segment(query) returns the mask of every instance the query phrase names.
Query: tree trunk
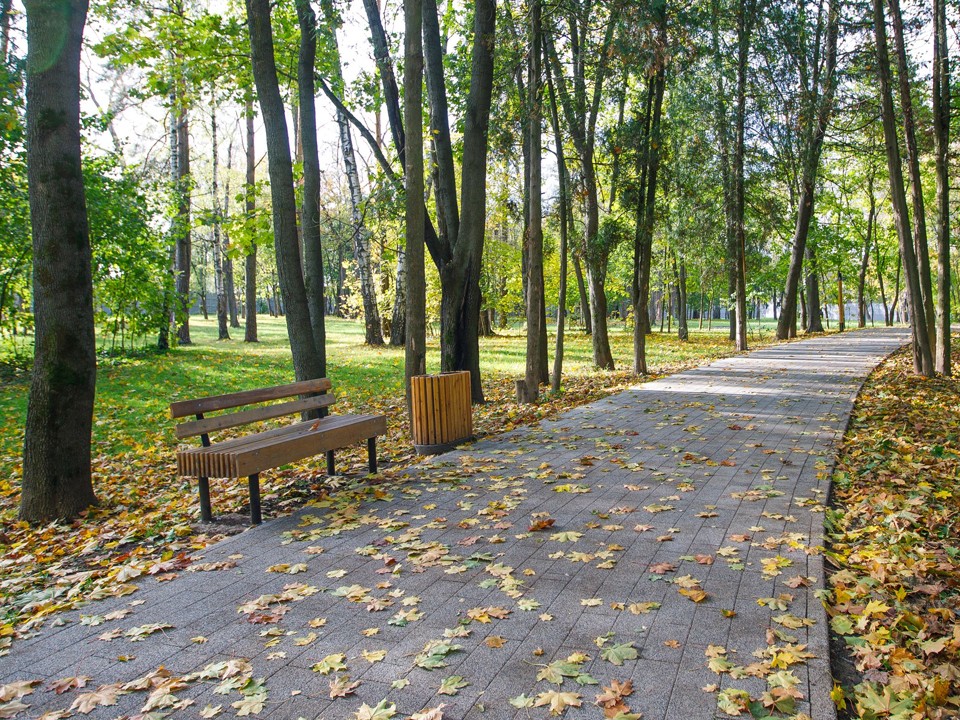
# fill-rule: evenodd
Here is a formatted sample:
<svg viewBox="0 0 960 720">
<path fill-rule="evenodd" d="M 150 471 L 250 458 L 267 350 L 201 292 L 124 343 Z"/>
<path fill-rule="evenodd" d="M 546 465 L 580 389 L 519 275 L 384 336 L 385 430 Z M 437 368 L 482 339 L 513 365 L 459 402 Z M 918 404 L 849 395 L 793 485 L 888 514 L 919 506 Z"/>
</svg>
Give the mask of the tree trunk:
<svg viewBox="0 0 960 720">
<path fill-rule="evenodd" d="M 257 311 L 257 246 L 254 238 L 245 257 L 245 329 L 244 342 L 258 342 Z M 246 167 L 245 190 L 245 210 L 248 224 L 255 221 L 255 201 L 256 163 L 253 98 L 248 96 L 245 106 L 246 132 Z"/>
<path fill-rule="evenodd" d="M 588 335 L 592 335 L 592 316 L 587 292 L 584 279 L 584 275 L 579 256 L 576 251 L 573 254 L 573 262 L 578 291 L 580 309 L 584 325 L 584 334 Z"/>
<path fill-rule="evenodd" d="M 182 87 L 183 81 L 177 79 L 174 84 L 180 91 L 175 108 L 171 110 L 177 116 L 177 176 L 175 190 L 177 201 L 175 252 L 175 266 L 176 290 L 180 315 L 177 330 L 178 343 L 182 345 L 192 345 L 190 334 L 189 313 L 191 305 L 190 288 L 191 259 L 192 249 L 191 226 L 190 158 L 189 141 L 189 122 L 186 107 L 185 91 Z"/>
<path fill-rule="evenodd" d="M 801 190 L 791 254 L 782 307 L 777 326 L 776 338 L 780 340 L 796 337 L 797 297 L 810 222 L 813 216 L 816 186 L 824 137 L 833 111 L 840 12 L 838 0 L 832 0 L 828 10 L 826 64 L 823 75 L 824 88 L 812 87 L 808 93 L 812 96 L 807 108 L 807 126 L 805 133 L 807 140 L 802 148 L 802 171 Z M 819 73 L 814 71 L 814 83 Z"/>
<path fill-rule="evenodd" d="M 599 100 L 608 67 L 606 57 L 613 41 L 618 13 L 614 8 L 606 20 L 603 40 L 595 49 L 599 54 L 600 62 L 595 74 L 592 101 L 588 104 L 586 86 L 584 53 L 588 50 L 579 43 L 572 45 L 574 76 L 574 98 L 570 96 L 555 48 L 548 33 L 544 38 L 556 86 L 580 162 L 582 180 L 586 195 L 584 243 L 593 327 L 591 335 L 595 365 L 599 368 L 612 370 L 615 366 L 610 349 L 607 328 L 605 285 L 610 248 L 596 247 L 599 230 L 599 208 L 598 185 L 595 163 L 595 129 L 600 104 Z"/>
<path fill-rule="evenodd" d="M 937 188 L 937 224 L 936 231 L 938 260 L 935 370 L 946 376 L 951 375 L 951 338 L 950 331 L 951 309 L 950 224 L 949 169 L 950 118 L 951 114 L 949 55 L 947 41 L 946 0 L 934 0 L 933 109 Z"/>
<path fill-rule="evenodd" d="M 211 108 L 212 166 L 212 221 L 214 273 L 217 306 L 218 340 L 229 340 L 229 324 L 224 261 L 224 251 L 222 241 L 222 216 L 219 197 L 219 165 L 217 123 L 217 111 L 214 86 L 212 90 L 214 98 Z"/>
<path fill-rule="evenodd" d="M 682 341 L 687 341 L 689 337 L 687 318 L 687 280 L 685 263 L 682 259 L 679 263 L 679 271 L 676 257 L 674 256 L 673 262 L 676 292 L 676 302 L 678 325 L 677 324 L 678 335 L 678 339 Z"/>
<path fill-rule="evenodd" d="M 528 213 L 529 223 L 526 229 L 526 259 L 527 281 L 526 313 L 527 331 L 525 380 L 522 386 L 518 385 L 518 401 L 525 403 L 535 403 L 539 396 L 539 387 L 542 377 L 541 352 L 544 344 L 542 334 L 545 329 L 543 286 L 543 243 L 541 179 L 542 175 L 541 98 L 541 53 L 542 21 L 540 0 L 530 0 L 530 24 L 528 58 L 527 113 L 529 168 L 529 202 Z"/>
<path fill-rule="evenodd" d="M 881 89 L 881 109 L 895 226 L 897 231 L 903 268 L 910 297 L 910 312 L 915 350 L 915 371 L 929 377 L 934 375 L 933 360 L 925 316 L 925 309 L 921 293 L 917 259 L 911 234 L 896 126 L 896 118 L 893 106 L 889 58 L 883 0 L 873 0 L 874 29 L 876 38 L 877 66 Z"/>
<path fill-rule="evenodd" d="M 756 0 L 739 0 L 737 18 L 738 55 L 734 150 L 733 156 L 734 202 L 734 214 L 736 293 L 736 350 L 747 351 L 746 280 L 745 198 L 745 180 L 744 173 L 747 77 L 750 41 L 752 27 L 755 20 Z"/>
<path fill-rule="evenodd" d="M 352 236 L 356 266 L 364 312 L 365 334 L 365 343 L 372 346 L 380 346 L 384 344 L 370 253 L 369 233 L 365 223 L 362 190 L 349 121 L 345 113 L 337 107 L 336 118 L 339 129 L 339 138 L 350 195 L 351 205 Z M 325 43 L 332 76 L 331 83 L 333 91 L 343 97 L 343 81 L 339 46 L 336 32 L 337 20 L 336 13 L 331 0 L 322 0 L 321 5 L 324 17 L 322 38 Z"/>
<path fill-rule="evenodd" d="M 819 333 L 823 332 L 820 291 L 815 249 L 809 242 L 805 247 L 806 283 L 806 302 L 807 312 L 806 333 Z"/>
<path fill-rule="evenodd" d="M 227 299 L 229 320 L 230 328 L 239 328 L 238 301 L 235 284 L 234 263 L 230 253 L 224 252 L 224 271 L 225 291 Z M 231 209 L 230 176 L 232 171 L 233 151 L 233 140 L 232 136 L 228 145 L 227 170 L 227 178 L 224 184 L 223 201 L 221 208 L 221 217 L 230 217 Z M 226 228 L 222 227 L 224 246 L 229 248 L 230 242 Z"/>
<path fill-rule="evenodd" d="M 845 330 L 845 301 L 843 285 L 843 277 L 842 272 L 838 270 L 837 278 L 838 282 L 838 328 L 841 333 Z"/>
<path fill-rule="evenodd" d="M 868 176 L 868 200 L 869 204 L 867 228 L 859 271 L 857 291 L 858 305 L 858 327 L 863 328 L 866 324 L 866 311 L 865 290 L 866 278 L 869 265 L 870 254 L 876 217 L 876 202 L 874 194 L 874 178 L 873 167 Z"/>
<path fill-rule="evenodd" d="M 72 518 L 96 502 L 91 479 L 91 438 L 96 376 L 96 358 L 90 240 L 81 164 L 80 97 L 80 53 L 88 4 L 86 0 L 26 0 L 27 26 L 27 95 L 26 117 L 28 182 L 34 259 L 33 288 L 35 328 L 35 345 L 25 430 L 20 518 L 30 522 L 45 522 L 58 518 Z"/>
<path fill-rule="evenodd" d="M 394 346 L 404 346 L 406 334 L 406 290 L 405 252 L 403 248 L 397 248 L 397 261 L 395 281 L 395 300 L 391 320 L 390 338 L 389 345 Z"/>
<path fill-rule="evenodd" d="M 265 0 L 246 0 L 254 77 L 266 133 L 275 245 L 279 278 L 296 379 L 304 380 L 323 376 L 324 370 L 314 337 L 300 259 L 296 217 L 296 208 L 289 140 L 283 103 L 280 95 L 274 54 L 269 1 Z"/>
<path fill-rule="evenodd" d="M 408 418 L 410 418 L 410 380 L 412 376 L 425 374 L 426 339 L 424 256 L 424 226 L 425 222 L 424 187 L 422 94 L 423 68 L 422 30 L 423 26 L 422 0 L 404 0 L 404 123 L 410 130 L 406 135 L 407 151 L 405 155 L 405 232 L 406 236 L 405 271 L 407 292 L 405 305 L 406 313 L 405 378 Z"/>
<path fill-rule="evenodd" d="M 907 166 L 911 185 L 914 252 L 916 258 L 920 289 L 929 348 L 933 351 L 936 341 L 936 323 L 931 278 L 924 200 L 910 83 L 910 76 L 905 47 L 904 33 L 899 0 L 887 0 L 890 9 L 898 71 L 899 88 Z"/>
<path fill-rule="evenodd" d="M 569 231 L 568 218 L 570 200 L 568 195 L 569 187 L 569 177 L 563 145 L 563 137 L 561 129 L 555 91 L 551 74 L 545 73 L 550 102 L 551 120 L 554 135 L 559 183 L 558 207 L 560 226 L 560 248 L 559 293 L 557 315 L 556 345 L 551 386 L 553 394 L 559 393 L 561 385 L 564 350 L 564 343 L 567 291 L 567 279 L 568 235 Z"/>
<path fill-rule="evenodd" d="M 431 111 L 431 130 L 436 161 L 436 187 L 440 233 L 431 254 L 439 271 L 441 283 L 441 367 L 443 371 L 466 370 L 471 373 L 473 402 L 484 402 L 479 363 L 480 277 L 486 214 L 486 174 L 489 120 L 493 81 L 493 55 L 495 44 L 495 0 L 478 0 L 475 4 L 470 83 L 464 111 L 461 176 L 461 194 L 462 214 L 458 209 L 443 67 L 439 23 L 435 0 L 423 0 L 424 50 L 427 85 Z"/>
<path fill-rule="evenodd" d="M 303 267 L 305 292 L 318 369 L 322 377 L 326 372 L 326 349 L 324 267 L 320 223 L 320 171 L 317 132 L 314 77 L 317 41 L 317 26 L 316 17 L 308 0 L 295 0 L 300 32 L 300 44 L 298 58 L 298 101 L 300 122 L 299 141 L 299 151 L 302 157 L 303 177 L 303 191 L 300 218 L 303 246 Z"/>
<path fill-rule="evenodd" d="M 640 145 L 637 173 L 641 179 L 636 206 L 632 290 L 632 301 L 635 319 L 633 336 L 634 356 L 633 370 L 636 375 L 645 375 L 647 371 L 645 352 L 645 336 L 649 331 L 649 323 L 642 322 L 648 318 L 649 287 L 651 267 L 657 181 L 660 158 L 660 126 L 662 111 L 662 103 L 665 87 L 665 68 L 661 65 L 649 82 L 642 126 L 644 135 Z M 666 34 L 662 26 L 666 18 L 661 17 L 661 38 Z"/>
</svg>

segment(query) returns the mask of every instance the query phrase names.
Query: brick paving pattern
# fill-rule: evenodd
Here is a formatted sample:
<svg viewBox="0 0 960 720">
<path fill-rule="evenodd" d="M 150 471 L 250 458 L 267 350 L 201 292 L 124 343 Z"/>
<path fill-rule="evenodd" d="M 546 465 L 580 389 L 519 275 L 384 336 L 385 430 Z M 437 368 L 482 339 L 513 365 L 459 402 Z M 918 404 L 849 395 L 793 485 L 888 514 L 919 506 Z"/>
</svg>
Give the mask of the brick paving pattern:
<svg viewBox="0 0 960 720">
<path fill-rule="evenodd" d="M 217 717 L 236 717 L 245 693 L 267 698 L 256 717 L 345 719 L 385 699 L 396 705 L 397 719 L 445 702 L 443 718 L 547 718 L 549 706 L 515 707 L 509 699 L 556 690 L 580 694 L 582 706 L 566 708 L 565 719 L 605 717 L 593 698 L 612 681 L 632 681 L 634 692 L 623 700 L 647 720 L 679 720 L 725 717 L 707 686 L 744 689 L 756 698 L 769 688 L 764 677 L 717 674 L 707 667 L 709 646 L 722 646 L 733 667 L 760 662 L 768 648 L 804 644 L 812 658 L 784 664 L 799 681 L 797 710 L 817 720 L 833 719 L 826 615 L 814 593 L 823 586 L 823 516 L 834 455 L 862 380 L 881 359 L 909 339 L 903 330 L 876 329 L 780 345 L 661 379 L 570 411 L 537 426 L 504 434 L 413 466 L 397 481 L 342 495 L 225 540 L 197 554 L 194 565 L 219 570 L 184 572 L 166 583 L 139 577 L 139 591 L 64 614 L 0 659 L 0 682 L 43 680 L 22 702 L 30 706 L 18 718 L 69 708 L 79 694 L 121 684 L 114 705 L 95 707 L 89 718 L 138 716 L 151 692 L 124 685 L 162 667 L 176 678 L 243 657 L 245 674 L 264 679 L 264 690 L 232 687 L 223 666 L 170 688 L 149 717 L 200 717 L 204 707 L 223 706 Z M 446 666 L 431 670 L 416 665 L 425 644 L 444 638 L 462 648 L 445 655 Z M 537 677 L 549 663 L 572 656 L 584 685 L 567 676 L 559 686 Z M 59 695 L 46 688 L 52 679 L 90 675 L 87 687 Z M 359 682 L 352 695 L 330 700 L 328 682 L 339 674 Z M 633 646 L 639 655 L 616 666 L 602 655 L 613 645 Z M 310 668 L 337 652 L 348 669 L 327 675 Z M 455 675 L 467 683 L 454 695 L 437 694 L 443 680 Z M 136 641 L 125 632 L 152 624 L 170 625 Z M 553 525 L 531 533 L 528 529 L 537 519 Z M 123 608 L 130 614 L 113 620 L 103 617 Z M 287 573 L 266 570 L 289 564 Z"/>
</svg>

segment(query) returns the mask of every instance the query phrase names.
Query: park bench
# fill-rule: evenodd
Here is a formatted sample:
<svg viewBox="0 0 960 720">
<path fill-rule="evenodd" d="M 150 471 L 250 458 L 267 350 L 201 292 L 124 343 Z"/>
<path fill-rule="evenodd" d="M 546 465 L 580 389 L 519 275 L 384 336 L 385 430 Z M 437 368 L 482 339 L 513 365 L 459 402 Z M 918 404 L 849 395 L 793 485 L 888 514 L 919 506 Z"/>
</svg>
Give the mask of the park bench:
<svg viewBox="0 0 960 720">
<path fill-rule="evenodd" d="M 171 403 L 170 412 L 172 418 L 196 417 L 176 426 L 177 439 L 200 436 L 202 447 L 177 451 L 177 467 L 179 476 L 197 477 L 202 520 L 208 522 L 212 518 L 208 478 L 248 478 L 251 522 L 256 524 L 262 523 L 258 473 L 325 452 L 328 476 L 335 474 L 334 451 L 367 439 L 369 472 L 377 472 L 376 437 L 386 434 L 386 418 L 382 415 L 319 415 L 336 401 L 330 392 L 331 383 L 326 377 L 284 385 Z M 211 443 L 209 433 L 260 423 L 290 415 L 310 418 L 281 427 L 268 429 Z M 244 408 L 207 418 L 206 413 Z"/>
</svg>

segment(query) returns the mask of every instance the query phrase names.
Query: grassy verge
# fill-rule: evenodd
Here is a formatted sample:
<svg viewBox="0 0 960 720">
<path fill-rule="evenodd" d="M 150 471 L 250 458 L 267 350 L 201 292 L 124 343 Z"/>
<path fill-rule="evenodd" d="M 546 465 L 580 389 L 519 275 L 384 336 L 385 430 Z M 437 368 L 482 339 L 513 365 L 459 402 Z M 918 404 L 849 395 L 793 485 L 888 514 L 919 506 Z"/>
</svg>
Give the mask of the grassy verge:
<svg viewBox="0 0 960 720">
<path fill-rule="evenodd" d="M 829 563 L 833 566 L 827 600 L 833 634 L 834 672 L 841 684 L 834 691 L 835 700 L 848 717 L 875 719 L 954 718 L 960 716 L 960 380 L 949 378 L 924 379 L 912 373 L 912 357 L 908 348 L 896 354 L 873 373 L 860 394 L 834 477 L 834 504 L 828 516 Z M 954 351 L 953 366 L 960 369 L 960 352 Z M 959 349 L 960 339 L 955 335 L 953 347 Z"/>
<path fill-rule="evenodd" d="M 0 655 L 14 636 L 27 634 L 57 612 L 88 599 L 132 591 L 128 581 L 144 573 L 163 571 L 165 562 L 203 547 L 220 533 L 244 528 L 245 483 L 211 481 L 215 514 L 229 522 L 211 526 L 196 526 L 197 504 L 191 483 L 175 476 L 174 453 L 177 445 L 167 410 L 170 401 L 283 383 L 293 379 L 284 321 L 263 317 L 260 321 L 260 343 L 252 346 L 237 340 L 217 342 L 214 321 L 192 320 L 193 345 L 158 354 L 104 360 L 99 370 L 94 425 L 94 484 L 100 505 L 75 523 L 33 527 L 16 520 L 27 386 L 24 379 L 0 387 L 0 457 L 5 471 L 0 476 Z M 618 372 L 593 371 L 589 338 L 575 333 L 568 336 L 562 393 L 535 406 L 517 406 L 512 382 L 523 375 L 525 339 L 517 331 L 482 340 L 481 356 L 487 404 L 474 409 L 477 435 L 507 430 L 624 388 L 637 381 L 629 371 L 632 348 L 631 332 L 616 327 L 610 335 Z M 370 348 L 363 345 L 362 324 L 330 318 L 328 322 L 328 371 L 339 399 L 333 412 L 382 412 L 388 416 L 389 436 L 380 443 L 380 456 L 388 476 L 413 458 L 403 419 L 403 348 Z M 656 333 L 647 342 L 649 365 L 659 375 L 733 353 L 724 331 L 718 326 L 715 332 L 691 332 L 690 342 L 680 343 L 674 336 Z M 264 508 L 267 518 L 291 511 L 309 497 L 328 491 L 321 457 L 264 475 Z M 359 448 L 340 457 L 340 468 L 358 477 L 364 470 L 364 452 Z M 429 346 L 430 371 L 437 370 L 438 351 L 435 339 Z M 753 337 L 753 346 L 772 340 L 771 333 Z"/>
</svg>

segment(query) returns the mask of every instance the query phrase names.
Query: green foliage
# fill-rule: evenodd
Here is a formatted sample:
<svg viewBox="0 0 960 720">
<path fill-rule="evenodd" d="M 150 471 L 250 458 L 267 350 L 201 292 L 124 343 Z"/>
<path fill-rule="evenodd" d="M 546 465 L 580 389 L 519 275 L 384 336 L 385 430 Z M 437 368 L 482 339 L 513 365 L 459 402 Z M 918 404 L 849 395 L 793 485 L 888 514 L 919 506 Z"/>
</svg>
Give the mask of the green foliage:
<svg viewBox="0 0 960 720">
<path fill-rule="evenodd" d="M 164 322 L 163 303 L 165 293 L 172 288 L 172 276 L 169 271 L 169 251 L 163 234 L 156 229 L 159 213 L 148 198 L 147 191 L 156 188 L 145 188 L 129 168 L 124 168 L 115 155 L 86 157 L 84 163 L 84 179 L 93 254 L 93 276 L 96 319 L 101 332 L 111 338 L 110 347 L 122 349 L 156 330 Z"/>
</svg>

